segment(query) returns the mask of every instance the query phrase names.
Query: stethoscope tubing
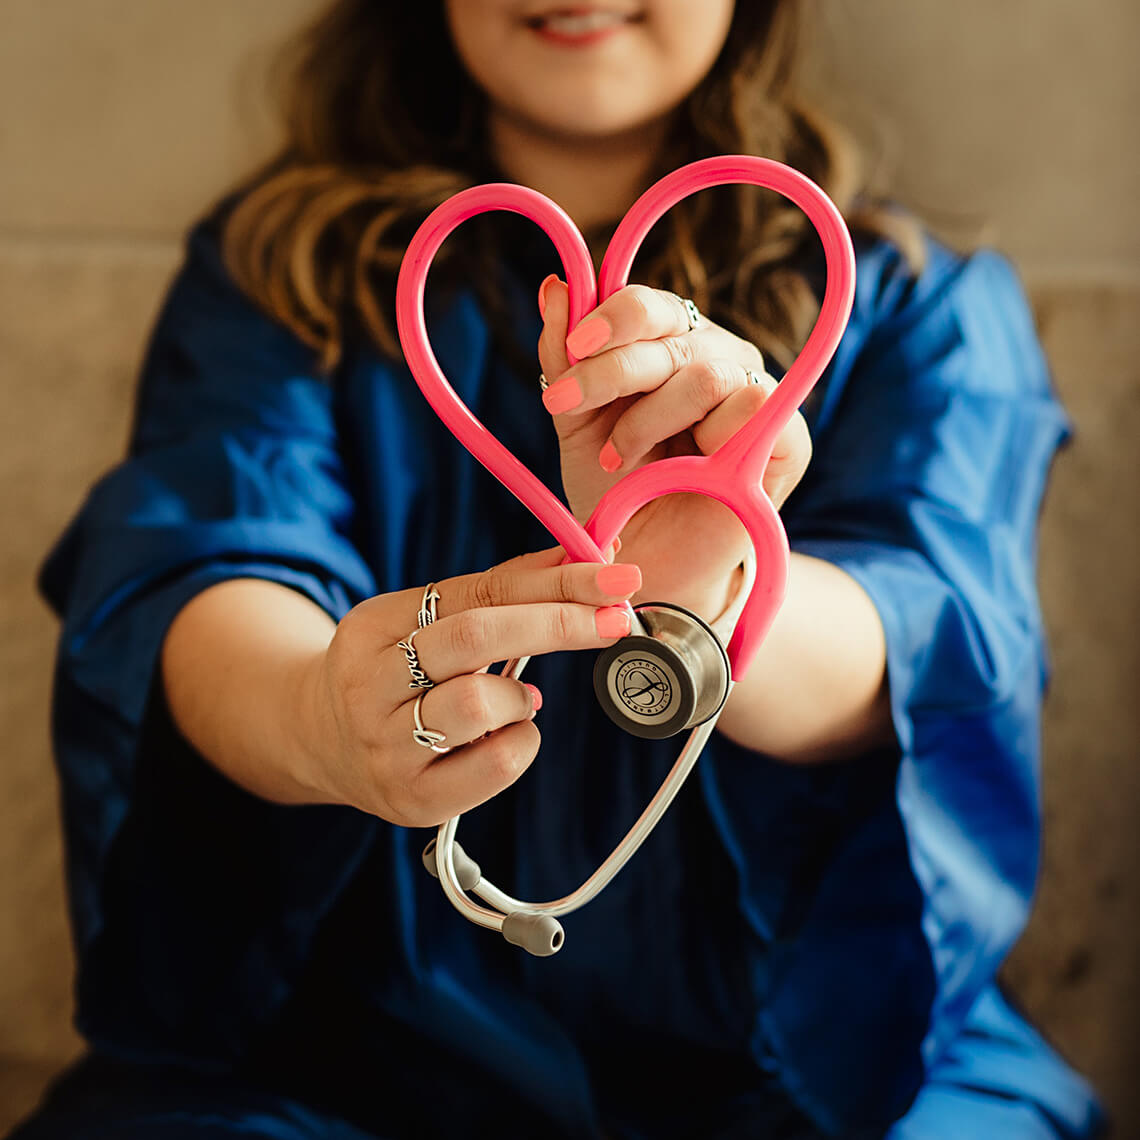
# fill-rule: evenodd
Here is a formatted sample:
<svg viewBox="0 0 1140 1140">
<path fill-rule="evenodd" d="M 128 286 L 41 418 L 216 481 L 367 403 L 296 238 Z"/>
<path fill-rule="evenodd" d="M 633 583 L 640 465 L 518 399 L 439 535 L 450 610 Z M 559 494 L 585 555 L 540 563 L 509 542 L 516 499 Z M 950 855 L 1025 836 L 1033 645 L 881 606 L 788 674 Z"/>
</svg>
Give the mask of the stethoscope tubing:
<svg viewBox="0 0 1140 1140">
<path fill-rule="evenodd" d="M 775 508 L 761 486 L 763 474 L 779 435 L 816 383 L 838 346 L 853 305 L 855 280 L 853 243 L 838 209 L 812 181 L 786 165 L 754 156 L 734 155 L 696 161 L 659 180 L 640 197 L 616 229 L 595 284 L 591 256 L 581 233 L 563 210 L 539 192 L 509 183 L 472 187 L 445 201 L 430 214 L 408 245 L 397 283 L 397 327 L 410 371 L 436 413 L 462 444 L 532 512 L 574 561 L 604 562 L 604 551 L 639 508 L 666 494 L 692 492 L 716 499 L 735 513 L 748 532 L 758 567 L 728 646 L 732 686 L 743 674 L 766 635 L 785 593 L 789 558 L 787 538 Z M 780 192 L 799 207 L 817 229 L 825 253 L 826 283 L 818 318 L 803 349 L 760 411 L 714 454 L 667 458 L 634 470 L 608 490 L 583 528 L 565 505 L 474 416 L 447 381 L 430 345 L 424 311 L 424 295 L 429 265 L 449 234 L 462 222 L 488 210 L 504 210 L 526 216 L 544 229 L 561 257 L 569 289 L 569 328 L 625 284 L 636 254 L 649 230 L 670 207 L 699 189 L 734 183 L 750 184 Z M 478 925 L 503 931 L 507 916 L 520 914 L 562 916 L 588 903 L 613 879 L 651 833 L 691 772 L 715 726 L 720 713 L 692 729 L 680 755 L 646 809 L 598 869 L 575 890 L 559 899 L 538 903 L 516 899 L 480 877 L 465 890 L 455 866 L 457 815 L 439 826 L 434 852 L 435 868 L 446 895 L 458 911 Z M 505 672 L 518 677 L 527 663 L 525 658 L 509 663 Z M 481 906 L 468 897 L 468 889 L 488 905 Z"/>
<path fill-rule="evenodd" d="M 742 676 L 766 634 L 786 590 L 787 542 L 776 511 L 761 488 L 762 476 L 780 432 L 809 393 L 837 348 L 854 301 L 854 251 L 845 222 L 834 204 L 810 179 L 781 163 L 752 155 L 718 156 L 694 162 L 659 180 L 639 198 L 615 231 L 595 287 L 590 254 L 581 233 L 562 209 L 539 192 L 513 184 L 492 184 L 468 188 L 444 202 L 431 213 L 409 243 L 397 281 L 397 327 L 410 370 L 437 415 L 478 460 L 537 517 L 573 560 L 604 562 L 604 551 L 638 509 L 664 494 L 687 491 L 715 498 L 735 513 L 749 533 L 761 569 L 728 648 L 734 679 Z M 801 208 L 819 233 L 825 254 L 826 282 L 819 315 L 805 346 L 762 409 L 714 454 L 666 458 L 631 472 L 607 491 L 583 529 L 565 505 L 478 420 L 459 398 L 443 373 L 429 343 L 423 305 L 428 267 L 448 235 L 465 220 L 489 210 L 504 210 L 525 216 L 545 229 L 563 262 L 569 288 L 569 327 L 626 283 L 634 257 L 648 231 L 670 207 L 697 190 L 739 182 L 780 192 Z"/>
<path fill-rule="evenodd" d="M 621 870 L 641 846 L 663 816 L 698 760 L 716 725 L 718 715 L 692 729 L 678 758 L 642 814 L 597 870 L 575 890 L 559 899 L 538 903 L 515 899 L 482 878 L 469 889 L 495 909 L 487 909 L 472 902 L 460 884 L 454 863 L 454 847 L 459 817 L 453 817 L 440 826 L 435 849 L 439 879 L 448 898 L 457 909 L 478 925 L 497 930 L 501 929 L 506 914 L 521 911 L 547 914 L 558 917 L 575 911 L 595 898 Z"/>
</svg>

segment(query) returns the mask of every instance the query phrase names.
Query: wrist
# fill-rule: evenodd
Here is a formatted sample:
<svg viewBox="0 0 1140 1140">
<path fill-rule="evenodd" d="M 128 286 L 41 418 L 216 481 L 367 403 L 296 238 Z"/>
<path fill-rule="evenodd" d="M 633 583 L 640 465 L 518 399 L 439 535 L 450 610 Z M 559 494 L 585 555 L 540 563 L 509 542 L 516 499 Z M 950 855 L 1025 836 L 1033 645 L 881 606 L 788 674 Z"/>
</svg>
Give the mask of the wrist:
<svg viewBox="0 0 1140 1140">
<path fill-rule="evenodd" d="M 284 765 L 290 782 L 295 790 L 297 802 L 314 803 L 346 802 L 334 787 L 332 759 L 337 750 L 336 720 L 332 705 L 332 691 L 327 679 L 327 650 L 321 650 L 299 658 L 293 663 L 283 686 Z"/>
<path fill-rule="evenodd" d="M 646 583 L 633 600 L 634 604 L 658 602 L 668 602 L 686 609 L 714 627 L 728 614 L 732 613 L 740 593 L 743 576 L 741 564 L 697 580 L 689 579 L 684 581 L 670 580 L 661 575 L 645 574 Z M 637 561 L 636 554 L 631 554 L 630 561 Z"/>
</svg>

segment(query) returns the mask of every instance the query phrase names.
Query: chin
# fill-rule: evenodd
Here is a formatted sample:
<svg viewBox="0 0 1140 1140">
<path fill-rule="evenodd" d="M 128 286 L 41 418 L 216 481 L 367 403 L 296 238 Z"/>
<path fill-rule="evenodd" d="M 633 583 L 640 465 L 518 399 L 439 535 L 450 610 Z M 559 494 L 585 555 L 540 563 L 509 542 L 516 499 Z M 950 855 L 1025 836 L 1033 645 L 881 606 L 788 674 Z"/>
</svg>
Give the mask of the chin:
<svg viewBox="0 0 1140 1140">
<path fill-rule="evenodd" d="M 563 99 L 548 88 L 547 94 L 555 96 L 546 101 L 542 107 L 515 110 L 511 116 L 520 124 L 524 122 L 549 136 L 579 141 L 591 140 L 596 141 L 617 140 L 656 126 L 669 115 L 675 105 L 659 106 L 639 106 L 625 94 L 606 91 L 591 95 L 578 90 Z"/>
</svg>

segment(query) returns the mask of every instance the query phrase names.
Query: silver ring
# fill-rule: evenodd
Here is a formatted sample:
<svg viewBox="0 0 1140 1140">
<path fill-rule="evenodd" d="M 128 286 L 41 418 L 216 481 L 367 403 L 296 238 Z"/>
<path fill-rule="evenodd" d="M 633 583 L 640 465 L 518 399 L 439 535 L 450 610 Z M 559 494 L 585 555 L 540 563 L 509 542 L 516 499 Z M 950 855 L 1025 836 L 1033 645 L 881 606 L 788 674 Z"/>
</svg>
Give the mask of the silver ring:
<svg viewBox="0 0 1140 1140">
<path fill-rule="evenodd" d="M 544 373 L 540 373 L 538 382 L 541 390 L 545 392 L 548 388 L 550 383 L 545 376 Z"/>
<path fill-rule="evenodd" d="M 437 605 L 440 595 L 435 582 L 429 582 L 424 589 L 417 617 L 418 628 L 422 629 L 429 625 L 433 624 L 437 616 Z"/>
<path fill-rule="evenodd" d="M 412 640 L 419 629 L 412 631 L 403 641 L 397 642 L 397 647 L 404 651 L 412 678 L 409 688 L 429 689 L 435 686 L 435 682 L 430 679 L 422 668 Z"/>
<path fill-rule="evenodd" d="M 423 723 L 421 713 L 421 706 L 426 694 L 421 692 L 416 698 L 413 704 L 413 715 L 415 727 L 412 733 L 413 742 L 421 746 L 429 749 L 433 752 L 441 754 L 451 751 L 450 747 L 445 745 L 446 735 L 438 731 L 427 729 Z"/>
<path fill-rule="evenodd" d="M 700 325 L 702 318 L 700 311 L 694 302 L 688 298 L 683 298 L 676 294 L 674 294 L 683 307 L 688 324 L 688 330 L 693 331 Z"/>
</svg>

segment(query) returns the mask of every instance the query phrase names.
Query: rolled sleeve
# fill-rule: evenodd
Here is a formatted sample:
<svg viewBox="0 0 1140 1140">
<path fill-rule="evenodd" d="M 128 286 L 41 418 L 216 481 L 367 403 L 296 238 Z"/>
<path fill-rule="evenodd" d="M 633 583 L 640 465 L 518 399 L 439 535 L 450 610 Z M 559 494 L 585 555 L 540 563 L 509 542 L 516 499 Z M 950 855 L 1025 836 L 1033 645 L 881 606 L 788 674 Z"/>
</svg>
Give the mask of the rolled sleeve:
<svg viewBox="0 0 1140 1140">
<path fill-rule="evenodd" d="M 929 265 L 917 278 L 903 271 L 895 254 L 881 246 L 862 251 L 853 321 L 808 416 L 815 445 L 813 464 L 782 512 L 792 550 L 837 564 L 863 587 L 879 612 L 886 638 L 887 675 L 897 748 L 857 762 L 802 769 L 729 753 L 703 766 L 706 794 L 741 876 L 741 905 L 758 938 L 755 984 L 762 1000 L 753 1048 L 808 1114 L 830 1133 L 861 1127 L 884 1128 L 903 1111 L 963 1025 L 1023 926 L 1034 886 L 1039 846 L 1039 713 L 1047 666 L 1033 567 L 1038 510 L 1052 456 L 1067 430 L 1018 280 L 1003 259 L 987 252 L 962 260 L 932 245 Z"/>
<path fill-rule="evenodd" d="M 284 978 L 302 960 L 313 917 L 329 907 L 369 841 L 373 820 L 350 809 L 269 805 L 232 784 L 198 757 L 170 723 L 158 678 L 160 648 L 171 621 L 191 597 L 214 583 L 238 577 L 269 579 L 305 594 L 335 619 L 376 590 L 373 576 L 352 539 L 356 511 L 338 441 L 334 386 L 316 374 L 305 348 L 255 309 L 230 283 L 211 232 L 204 227 L 192 234 L 187 262 L 172 286 L 145 361 L 129 458 L 97 484 L 45 564 L 40 585 L 64 621 L 56 667 L 53 728 L 63 794 L 73 924 L 79 962 L 79 1024 L 91 1038 L 112 1051 L 119 1041 L 147 1042 L 149 1056 L 163 1056 L 169 1042 L 200 1044 L 202 1056 L 221 1056 L 284 991 Z"/>
</svg>

